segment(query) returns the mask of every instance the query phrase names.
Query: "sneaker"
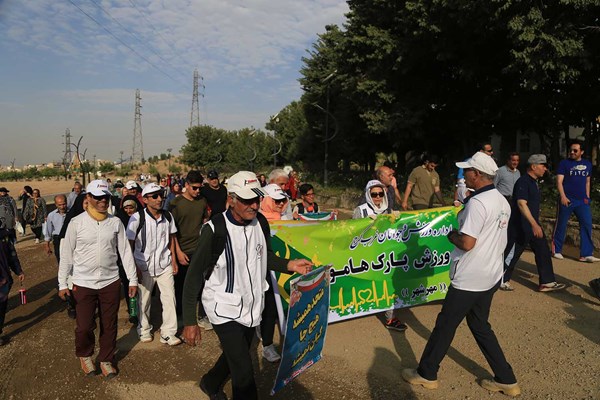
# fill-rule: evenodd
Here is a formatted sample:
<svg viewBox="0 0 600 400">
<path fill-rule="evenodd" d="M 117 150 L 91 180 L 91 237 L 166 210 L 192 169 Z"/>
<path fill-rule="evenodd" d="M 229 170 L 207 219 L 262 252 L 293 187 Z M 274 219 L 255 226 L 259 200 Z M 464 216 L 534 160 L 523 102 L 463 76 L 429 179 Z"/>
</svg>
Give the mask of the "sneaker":
<svg viewBox="0 0 600 400">
<path fill-rule="evenodd" d="M 96 369 L 91 357 L 79 357 L 81 367 L 83 371 L 86 376 L 91 376 L 96 374 Z"/>
<path fill-rule="evenodd" d="M 160 342 L 164 344 L 168 344 L 170 346 L 174 346 L 178 345 L 182 343 L 181 339 L 174 335 L 165 337 L 164 338 L 161 334 L 160 341 Z"/>
<path fill-rule="evenodd" d="M 35 244 L 39 244 L 40 242 L 40 241 L 37 237 L 35 240 Z"/>
<path fill-rule="evenodd" d="M 271 344 L 271 345 L 263 347 L 262 354 L 263 358 L 264 358 L 268 361 L 273 363 L 279 361 L 281 358 L 276 349 L 275 348 L 274 344 Z"/>
<path fill-rule="evenodd" d="M 67 307 L 67 314 L 70 319 L 76 319 L 76 310 L 73 308 L 69 307 L 68 309 Z"/>
<path fill-rule="evenodd" d="M 565 284 L 554 282 L 550 282 L 552 283 L 541 284 L 538 289 L 541 292 L 547 292 L 559 290 L 563 289 L 567 286 Z"/>
<path fill-rule="evenodd" d="M 209 398 L 211 400 L 227 400 L 227 396 L 226 395 L 222 390 L 216 393 L 210 394 L 207 388 L 206 387 L 205 377 L 202 377 L 199 383 L 199 386 L 202 392 L 206 394 Z"/>
<path fill-rule="evenodd" d="M 213 329 L 212 325 L 209 320 L 208 317 L 204 317 L 200 319 L 199 318 L 197 323 L 199 327 L 203 328 L 203 329 L 208 331 Z"/>
<path fill-rule="evenodd" d="M 509 282 L 505 282 L 500 285 L 499 289 L 505 291 L 514 291 L 514 287 L 511 286 Z"/>
<path fill-rule="evenodd" d="M 508 396 L 514 397 L 521 394 L 520 388 L 517 383 L 511 384 L 503 384 L 495 381 L 495 380 L 483 379 L 480 381 L 480 385 L 484 388 L 492 392 L 500 392 Z"/>
<path fill-rule="evenodd" d="M 560 253 L 557 253 L 553 254 L 553 257 L 557 259 L 563 260 L 564 258 L 564 256 Z"/>
<path fill-rule="evenodd" d="M 410 384 L 415 385 L 420 385 L 428 389 L 438 389 L 438 380 L 428 380 L 424 378 L 418 373 L 416 369 L 404 369 L 401 374 L 403 379 Z"/>
<path fill-rule="evenodd" d="M 114 378 L 118 374 L 117 370 L 113 365 L 111 362 L 101 362 L 100 365 L 102 373 L 102 374 L 106 379 L 110 379 Z"/>
<path fill-rule="evenodd" d="M 589 285 L 590 287 L 593 291 L 597 298 L 598 297 L 600 300 L 600 277 L 589 282 Z"/>
<path fill-rule="evenodd" d="M 153 335 L 150 333 L 145 333 L 147 334 L 140 335 L 139 340 L 143 343 L 148 343 L 153 341 Z"/>
<path fill-rule="evenodd" d="M 600 258 L 597 258 L 593 256 L 588 256 L 584 257 L 580 257 L 579 261 L 582 262 L 591 263 L 596 262 L 600 262 Z"/>
<path fill-rule="evenodd" d="M 4 346 L 9 343 L 9 339 L 6 337 L 0 337 L 0 347 L 3 346 Z"/>
<path fill-rule="evenodd" d="M 395 318 L 393 318 L 386 321 L 385 326 L 388 329 L 398 331 L 404 331 L 408 329 L 407 325 L 403 323 L 399 320 Z"/>
</svg>

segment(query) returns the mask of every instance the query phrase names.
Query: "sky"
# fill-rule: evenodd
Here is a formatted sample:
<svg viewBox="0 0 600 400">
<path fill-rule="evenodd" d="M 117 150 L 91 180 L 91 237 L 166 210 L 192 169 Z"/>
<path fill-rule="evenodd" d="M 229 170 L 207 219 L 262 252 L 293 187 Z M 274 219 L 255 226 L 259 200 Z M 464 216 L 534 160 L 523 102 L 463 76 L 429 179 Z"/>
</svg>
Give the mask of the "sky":
<svg viewBox="0 0 600 400">
<path fill-rule="evenodd" d="M 328 24 L 343 25 L 348 8 L 345 0 L 16 0 L 0 0 L 0 166 L 5 167 L 14 160 L 16 167 L 62 160 L 65 151 L 64 138 L 65 130 L 70 128 L 73 143 L 82 137 L 80 149 L 89 158 L 118 161 L 122 150 L 125 158 L 132 154 L 136 88 L 141 92 L 141 122 L 144 157 L 159 155 L 171 147 L 175 155 L 186 142 L 185 131 L 190 126 L 194 69 L 202 76 L 199 103 L 200 123 L 231 130 L 253 127 L 262 129 L 271 116 L 302 95 L 298 79 L 303 57 Z"/>
</svg>

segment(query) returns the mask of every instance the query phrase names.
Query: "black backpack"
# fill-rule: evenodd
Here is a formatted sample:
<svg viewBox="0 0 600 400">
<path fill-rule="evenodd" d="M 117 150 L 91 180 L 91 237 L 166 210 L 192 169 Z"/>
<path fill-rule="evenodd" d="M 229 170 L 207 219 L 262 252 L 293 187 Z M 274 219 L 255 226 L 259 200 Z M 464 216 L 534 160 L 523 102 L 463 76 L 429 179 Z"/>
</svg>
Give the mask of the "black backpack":
<svg viewBox="0 0 600 400">
<path fill-rule="evenodd" d="M 139 224 L 137 228 L 135 236 L 136 240 L 143 228 L 142 245 L 140 252 L 144 253 L 146 245 L 145 216 L 145 209 L 143 208 L 137 212 Z M 173 218 L 169 211 L 163 211 L 163 215 L 167 220 L 170 225 Z"/>
<path fill-rule="evenodd" d="M 204 274 L 204 279 L 208 281 L 220 256 L 225 249 L 228 233 L 226 227 L 224 212 L 216 215 L 215 214 L 211 220 L 214 226 L 214 231 L 212 239 L 211 262 Z M 270 237 L 270 229 L 268 221 L 261 213 L 257 213 L 257 218 L 266 240 L 268 241 Z"/>
</svg>

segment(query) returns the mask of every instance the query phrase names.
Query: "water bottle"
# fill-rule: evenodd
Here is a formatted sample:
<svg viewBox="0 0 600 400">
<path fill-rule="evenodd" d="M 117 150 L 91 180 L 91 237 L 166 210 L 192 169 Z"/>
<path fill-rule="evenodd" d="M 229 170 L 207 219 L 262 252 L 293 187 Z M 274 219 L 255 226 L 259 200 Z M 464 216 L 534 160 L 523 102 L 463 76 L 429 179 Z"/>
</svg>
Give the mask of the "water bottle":
<svg viewBox="0 0 600 400">
<path fill-rule="evenodd" d="M 128 303 L 129 313 L 130 317 L 137 317 L 138 315 L 138 309 L 137 300 L 137 296 L 133 296 L 135 297 L 131 297 L 128 299 Z"/>
<path fill-rule="evenodd" d="M 19 289 L 20 299 L 21 305 L 25 305 L 27 303 L 26 290 L 26 289 L 22 287 Z"/>
</svg>

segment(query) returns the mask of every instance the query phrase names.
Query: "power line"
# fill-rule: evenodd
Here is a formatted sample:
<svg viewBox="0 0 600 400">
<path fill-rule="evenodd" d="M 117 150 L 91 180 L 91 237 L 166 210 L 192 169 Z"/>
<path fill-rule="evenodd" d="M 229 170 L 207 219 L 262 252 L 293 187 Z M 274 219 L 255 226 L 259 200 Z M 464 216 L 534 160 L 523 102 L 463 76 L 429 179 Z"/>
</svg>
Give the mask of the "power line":
<svg viewBox="0 0 600 400">
<path fill-rule="evenodd" d="M 114 17 L 100 4 L 99 4 L 94 0 L 89 0 L 94 4 L 106 14 L 125 31 L 131 35 L 135 39 L 153 53 L 165 63 L 171 67 L 184 76 L 186 74 L 181 70 L 180 70 L 165 59 L 162 56 L 146 43 L 139 38 L 136 34 L 132 32 L 124 26 Z"/>
<path fill-rule="evenodd" d="M 114 34 L 93 17 L 87 13 L 81 8 L 71 0 L 67 0 L 82 13 L 101 27 L 105 31 L 120 43 L 146 62 L 147 63 L 161 73 L 168 77 L 175 82 L 182 84 L 182 82 L 179 82 L 169 74 L 157 66 L 126 43 Z"/>
</svg>

